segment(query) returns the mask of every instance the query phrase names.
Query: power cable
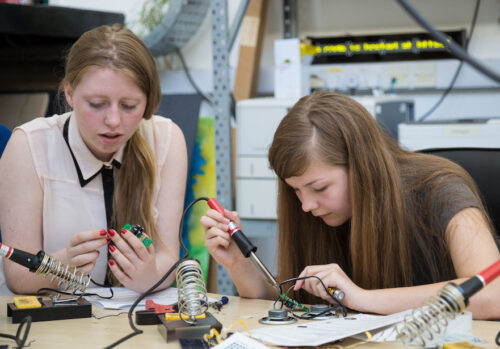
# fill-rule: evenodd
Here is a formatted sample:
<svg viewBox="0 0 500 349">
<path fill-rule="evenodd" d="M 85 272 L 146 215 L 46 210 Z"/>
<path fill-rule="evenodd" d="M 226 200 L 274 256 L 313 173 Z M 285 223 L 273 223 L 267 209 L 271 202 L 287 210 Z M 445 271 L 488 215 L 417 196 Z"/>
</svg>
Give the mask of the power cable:
<svg viewBox="0 0 500 349">
<path fill-rule="evenodd" d="M 456 81 L 460 73 L 463 66 L 464 61 L 461 60 L 453 77 L 447 89 L 443 93 L 438 101 L 422 116 L 418 120 L 419 122 L 423 121 L 435 111 L 441 104 L 453 88 Z M 468 47 L 473 35 L 474 29 L 475 29 L 478 12 L 480 5 L 480 0 L 477 0 L 475 5 L 474 12 L 469 35 L 464 44 L 465 51 L 468 51 Z"/>
<path fill-rule="evenodd" d="M 434 37 L 434 39 L 446 45 L 455 57 L 466 62 L 495 82 L 500 83 L 500 76 L 472 57 L 450 38 L 440 31 L 436 29 L 424 18 L 405 0 L 396 0 L 405 10 L 412 17 Z"/>
<path fill-rule="evenodd" d="M 205 95 L 194 81 L 186 64 L 183 56 L 179 48 L 178 47 L 175 51 L 175 52 L 179 58 L 186 76 L 190 83 L 197 93 L 197 94 L 201 96 L 203 100 L 204 100 L 210 104 L 213 104 L 211 100 Z"/>
<path fill-rule="evenodd" d="M 30 317 L 29 315 L 24 318 L 21 321 L 19 325 L 15 336 L 8 334 L 0 333 L 0 337 L 11 339 L 15 341 L 18 347 L 18 348 L 22 348 L 26 346 L 26 342 L 28 337 L 32 321 L 31 315 Z M 23 328 L 25 328 L 24 332 L 22 333 Z"/>
</svg>

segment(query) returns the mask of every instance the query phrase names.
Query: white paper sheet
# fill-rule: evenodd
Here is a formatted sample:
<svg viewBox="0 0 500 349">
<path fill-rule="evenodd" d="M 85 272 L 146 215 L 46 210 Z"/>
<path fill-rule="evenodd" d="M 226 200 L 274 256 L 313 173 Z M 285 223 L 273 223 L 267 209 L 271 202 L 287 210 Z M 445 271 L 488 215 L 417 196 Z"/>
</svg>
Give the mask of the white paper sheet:
<svg viewBox="0 0 500 349">
<path fill-rule="evenodd" d="M 268 347 L 261 343 L 255 340 L 240 332 L 238 332 L 233 334 L 228 338 L 221 343 L 213 347 L 213 349 L 268 349 Z"/>
<path fill-rule="evenodd" d="M 114 295 L 112 299 L 104 299 L 97 296 L 86 296 L 85 298 L 91 303 L 99 307 L 107 309 L 115 309 L 128 310 L 136 300 L 140 294 L 134 291 L 121 287 L 113 287 Z M 149 295 L 140 302 L 136 308 L 138 310 L 145 309 L 145 305 L 146 299 L 152 299 L 155 303 L 167 305 L 176 303 L 178 299 L 177 292 L 177 288 L 170 287 L 166 289 Z M 109 296 L 110 294 L 109 288 L 92 288 L 85 291 L 88 293 L 95 293 L 104 296 Z M 214 301 L 216 299 L 208 298 L 209 303 Z"/>
<path fill-rule="evenodd" d="M 349 337 L 354 335 L 386 326 L 402 321 L 407 311 L 387 316 L 360 314 L 355 315 L 344 318 L 333 319 L 320 321 L 314 321 L 293 325 L 280 326 L 276 325 L 259 328 L 251 331 L 252 336 L 272 345 L 287 346 L 316 346 Z"/>
</svg>

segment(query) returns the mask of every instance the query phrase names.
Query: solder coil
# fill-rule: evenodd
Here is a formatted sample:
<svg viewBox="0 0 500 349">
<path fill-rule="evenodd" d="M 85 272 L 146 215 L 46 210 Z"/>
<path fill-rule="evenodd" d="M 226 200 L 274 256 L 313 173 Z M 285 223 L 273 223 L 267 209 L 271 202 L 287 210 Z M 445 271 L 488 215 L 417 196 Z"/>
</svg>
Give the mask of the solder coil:
<svg viewBox="0 0 500 349">
<path fill-rule="evenodd" d="M 200 263 L 194 259 L 186 259 L 177 266 L 176 273 L 176 281 L 178 289 L 178 304 L 180 316 L 185 322 L 192 324 L 196 323 L 196 317 L 205 313 L 208 308 L 208 301 L 207 294 Z"/>
<path fill-rule="evenodd" d="M 67 265 L 45 253 L 38 269 L 34 272 L 37 274 L 46 275 L 50 275 L 52 281 L 56 280 L 58 283 L 58 287 L 62 288 L 63 291 L 71 291 L 73 294 L 78 291 L 84 293 L 90 282 L 90 276 L 79 271 L 78 271 L 76 267 Z"/>
</svg>

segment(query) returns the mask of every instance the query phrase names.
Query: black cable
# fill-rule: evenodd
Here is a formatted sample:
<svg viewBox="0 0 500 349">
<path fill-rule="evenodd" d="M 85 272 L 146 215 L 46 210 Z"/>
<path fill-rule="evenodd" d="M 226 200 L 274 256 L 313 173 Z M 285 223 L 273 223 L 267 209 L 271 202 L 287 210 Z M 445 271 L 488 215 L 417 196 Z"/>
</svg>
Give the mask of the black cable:
<svg viewBox="0 0 500 349">
<path fill-rule="evenodd" d="M 500 76 L 469 55 L 457 44 L 450 38 L 440 31 L 436 29 L 424 18 L 405 0 L 396 0 L 405 10 L 412 17 L 434 37 L 434 39 L 446 45 L 454 56 L 459 59 L 465 61 L 479 71 L 491 79 L 500 84 Z"/>
<path fill-rule="evenodd" d="M 189 252 L 183 242 L 182 239 L 183 224 L 185 216 L 191 207 L 196 203 L 202 200 L 208 201 L 209 199 L 206 197 L 201 197 L 196 199 L 187 206 L 183 212 L 180 223 L 179 232 L 179 236 L 180 246 L 184 253 L 184 255 L 177 260 L 175 264 L 167 271 L 161 279 L 150 288 L 139 296 L 135 301 L 130 308 L 128 312 L 128 317 L 130 326 L 133 332 L 123 337 L 110 345 L 105 347 L 105 349 L 109 349 L 114 347 L 135 336 L 144 332 L 138 329 L 135 325 L 132 316 L 134 310 L 141 301 L 154 290 L 165 281 L 172 272 L 172 271 L 176 269 L 178 265 L 188 257 Z"/>
<path fill-rule="evenodd" d="M 22 320 L 18 327 L 18 329 L 16 333 L 16 338 L 17 338 L 16 342 L 19 348 L 20 348 L 24 347 L 29 333 L 32 321 L 32 317 L 28 315 Z M 21 332 L 24 326 L 25 327 L 24 333 L 23 335 L 21 340 Z"/>
<path fill-rule="evenodd" d="M 40 288 L 37 292 L 37 294 L 39 294 L 43 291 L 48 291 L 60 294 L 67 295 L 71 295 L 79 297 L 90 296 L 96 296 L 103 299 L 112 299 L 114 295 L 114 291 L 110 286 L 109 288 L 111 295 L 109 296 L 104 296 L 100 294 L 96 293 L 86 293 L 88 292 L 82 293 L 74 293 L 62 291 L 57 289 L 49 288 Z M 100 284 L 96 284 L 97 286 L 101 286 Z M 106 286 L 102 285 L 102 286 L 107 287 L 109 286 Z"/>
<path fill-rule="evenodd" d="M 438 101 L 422 116 L 417 121 L 423 121 L 429 116 L 440 106 L 443 101 L 452 90 L 457 79 L 460 73 L 463 66 L 464 61 L 460 61 L 459 65 L 447 89 L 443 93 Z M 470 32 L 468 37 L 465 42 L 464 48 L 467 53 L 468 47 L 473 35 L 474 30 L 476 25 L 477 18 L 480 5 L 480 0 L 476 0 L 472 22 L 470 28 Z"/>
<path fill-rule="evenodd" d="M 31 315 L 30 317 L 29 315 L 24 318 L 21 321 L 19 325 L 15 336 L 8 334 L 0 333 L 0 337 L 11 339 L 15 341 L 18 347 L 18 348 L 22 348 L 25 346 L 29 333 L 32 321 Z M 24 326 L 25 327 L 26 327 L 23 334 L 21 339 L 21 332 Z"/>
<path fill-rule="evenodd" d="M 140 295 L 135 301 L 130 308 L 128 312 L 128 316 L 130 327 L 132 328 L 133 332 L 123 337 L 110 345 L 105 347 L 105 349 L 112 348 L 133 337 L 139 334 L 143 334 L 143 331 L 138 329 L 135 325 L 132 316 L 134 310 L 139 303 L 149 294 L 161 284 L 164 282 L 164 281 L 177 267 L 184 258 L 183 256 L 174 264 L 158 282 L 149 289 Z"/>
<path fill-rule="evenodd" d="M 194 204 L 202 200 L 207 201 L 210 199 L 206 197 L 199 197 L 190 203 L 184 210 L 183 215 L 182 213 L 179 229 L 179 239 L 181 247 L 185 255 L 183 258 L 187 258 L 188 254 L 189 254 L 188 250 L 184 244 L 182 237 L 183 227 L 185 216 Z"/>
<path fill-rule="evenodd" d="M 33 340 L 29 341 L 30 342 L 26 344 L 25 343 L 24 348 L 29 348 L 31 345 L 32 344 L 35 342 L 36 342 L 36 340 Z M 14 346 L 16 347 L 11 347 L 14 349 L 18 349 L 22 347 Z"/>
<path fill-rule="evenodd" d="M 500 347 L 500 331 L 499 331 L 496 337 L 495 341 L 498 347 L 499 345 Z"/>
<path fill-rule="evenodd" d="M 90 295 L 95 295 L 101 298 L 106 299 L 112 299 L 114 295 L 114 292 L 112 287 L 108 285 L 101 284 L 97 282 L 93 279 L 91 277 L 90 281 L 97 286 L 105 288 L 109 288 L 109 290 L 111 294 L 110 296 L 104 296 L 97 294 L 92 294 Z"/>
<path fill-rule="evenodd" d="M 211 100 L 204 94 L 194 81 L 186 64 L 183 56 L 179 48 L 176 48 L 175 52 L 179 58 L 183 67 L 185 74 L 191 84 L 196 91 L 202 98 L 202 99 L 206 101 L 210 104 L 213 104 Z"/>
</svg>

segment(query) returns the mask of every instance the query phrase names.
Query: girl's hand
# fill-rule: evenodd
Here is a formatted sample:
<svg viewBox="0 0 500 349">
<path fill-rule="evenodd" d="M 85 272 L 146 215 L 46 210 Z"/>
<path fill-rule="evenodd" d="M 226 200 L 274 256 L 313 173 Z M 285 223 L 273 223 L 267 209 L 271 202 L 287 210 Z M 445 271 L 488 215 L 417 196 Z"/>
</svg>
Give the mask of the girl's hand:
<svg viewBox="0 0 500 349">
<path fill-rule="evenodd" d="M 344 292 L 345 297 L 342 303 L 349 308 L 356 310 L 366 292 L 355 284 L 350 279 L 343 271 L 338 264 L 330 264 L 326 265 L 321 265 L 307 266 L 298 277 L 315 276 L 321 279 L 327 288 L 331 288 L 340 290 Z M 304 289 L 306 291 L 331 303 L 336 303 L 325 290 L 320 281 L 316 278 L 309 278 L 307 279 L 297 281 L 294 287 L 294 290 Z"/>
<path fill-rule="evenodd" d="M 107 233 L 106 230 L 91 230 L 78 233 L 71 237 L 71 238 L 68 242 L 66 249 L 66 258 L 69 265 L 75 266 L 84 273 L 90 274 L 94 267 L 99 254 L 98 248 L 106 245 L 107 242 L 106 237 Z"/>
<path fill-rule="evenodd" d="M 126 288 L 142 293 L 159 281 L 163 274 L 158 270 L 155 255 L 155 251 L 153 243 L 146 248 L 140 239 L 128 230 L 124 229 L 119 233 L 112 229 L 107 232 L 114 244 L 108 247 L 110 254 L 114 260 L 109 260 L 108 262 L 110 269 L 119 282 Z"/>
<path fill-rule="evenodd" d="M 224 216 L 215 210 L 211 209 L 207 211 L 205 216 L 201 217 L 200 222 L 205 232 L 205 236 L 204 238 L 207 249 L 217 262 L 227 268 L 244 259 L 243 255 L 233 240 L 228 232 L 228 223 L 232 220 L 241 228 L 240 220 L 237 212 L 233 211 L 224 210 Z"/>
</svg>

